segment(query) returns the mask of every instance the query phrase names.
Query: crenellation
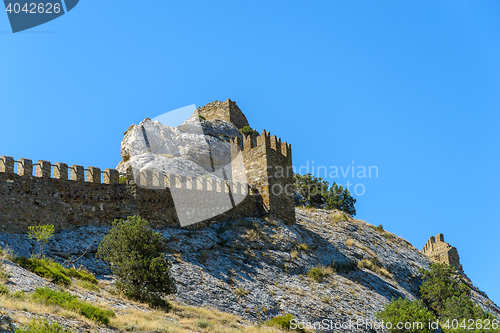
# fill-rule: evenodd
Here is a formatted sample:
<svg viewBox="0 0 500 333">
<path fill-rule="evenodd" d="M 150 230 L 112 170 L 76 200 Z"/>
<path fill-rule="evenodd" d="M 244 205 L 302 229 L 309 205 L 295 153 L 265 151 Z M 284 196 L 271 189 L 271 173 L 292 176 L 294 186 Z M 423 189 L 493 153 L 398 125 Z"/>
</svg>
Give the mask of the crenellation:
<svg viewBox="0 0 500 333">
<path fill-rule="evenodd" d="M 85 182 L 84 170 L 83 166 L 79 165 L 72 165 L 71 169 L 70 170 L 70 179 L 77 182 Z"/>
<path fill-rule="evenodd" d="M 59 163 L 55 163 L 53 171 L 54 177 L 55 179 L 68 180 L 68 166 L 66 163 L 62 163 L 58 162 Z M 110 169 L 105 169 L 108 170 Z"/>
<path fill-rule="evenodd" d="M 39 160 L 36 165 L 36 177 L 43 178 L 51 178 L 51 161 Z"/>
<path fill-rule="evenodd" d="M 101 182 L 101 172 L 100 168 L 96 167 L 88 167 L 86 174 L 87 183 L 88 182 L 98 184 L 102 183 Z"/>
<path fill-rule="evenodd" d="M 119 183 L 119 174 L 118 170 L 114 169 L 106 168 L 104 172 L 103 181 L 104 184 L 114 185 L 118 185 Z M 67 179 L 68 176 L 67 171 L 67 166 L 65 163 L 65 168 L 61 168 L 66 170 L 66 175 L 64 179 Z M 56 170 L 54 170 L 54 174 L 56 175 Z M 56 165 L 58 164 L 62 164 L 60 163 L 56 163 Z"/>
<path fill-rule="evenodd" d="M 31 159 L 20 158 L 18 162 L 17 163 L 17 174 L 20 176 L 33 176 L 33 164 Z"/>
<path fill-rule="evenodd" d="M 1 156 L 0 159 L 0 172 L 5 173 L 14 173 L 14 158 L 10 156 Z"/>
</svg>

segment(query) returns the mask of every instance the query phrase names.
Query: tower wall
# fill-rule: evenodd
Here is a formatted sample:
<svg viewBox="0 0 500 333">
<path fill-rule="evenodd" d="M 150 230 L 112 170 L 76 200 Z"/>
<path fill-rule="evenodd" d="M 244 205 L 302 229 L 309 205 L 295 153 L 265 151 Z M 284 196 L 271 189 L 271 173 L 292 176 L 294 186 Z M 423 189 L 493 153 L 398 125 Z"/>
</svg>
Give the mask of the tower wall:
<svg viewBox="0 0 500 333">
<path fill-rule="evenodd" d="M 436 237 L 432 236 L 429 239 L 422 250 L 422 253 L 428 257 L 432 262 L 444 263 L 448 265 L 453 266 L 459 271 L 463 271 L 459 256 L 457 249 L 444 241 L 444 235 L 440 233 Z"/>
<path fill-rule="evenodd" d="M 249 125 L 247 118 L 239 108 L 234 101 L 228 99 L 223 102 L 219 101 L 215 101 L 197 109 L 198 114 L 204 116 L 207 120 L 211 120 L 216 119 L 223 120 L 231 123 L 239 129 Z"/>
</svg>

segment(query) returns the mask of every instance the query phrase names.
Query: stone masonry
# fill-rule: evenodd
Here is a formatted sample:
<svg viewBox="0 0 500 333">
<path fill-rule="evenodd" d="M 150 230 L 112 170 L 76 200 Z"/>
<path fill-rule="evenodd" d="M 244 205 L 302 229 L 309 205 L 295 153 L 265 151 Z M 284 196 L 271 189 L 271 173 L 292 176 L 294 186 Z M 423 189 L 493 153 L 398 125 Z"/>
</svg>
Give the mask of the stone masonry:
<svg viewBox="0 0 500 333">
<path fill-rule="evenodd" d="M 43 224 L 54 224 L 57 230 L 66 229 L 84 225 L 110 225 L 114 220 L 132 215 L 139 215 L 147 220 L 156 228 L 179 225 L 178 212 L 194 216 L 202 209 L 209 209 L 212 217 L 193 227 L 201 227 L 211 222 L 247 217 L 272 216 L 287 222 L 295 222 L 291 146 L 265 131 L 261 135 L 255 134 L 231 141 L 231 153 L 238 157 L 232 162 L 244 164 L 245 175 L 233 174 L 232 182 L 213 179 L 187 177 L 171 174 L 142 174 L 136 179 L 130 168 L 121 182 L 118 170 L 92 167 L 85 168 L 79 165 L 68 166 L 64 163 L 54 163 L 41 160 L 34 164 L 31 160 L 22 158 L 16 161 L 10 156 L 0 156 L 0 232 L 14 233 L 25 232 L 29 226 Z M 197 110 L 207 118 L 229 120 L 239 128 L 248 126 L 248 121 L 234 101 L 221 102 L 215 101 Z M 211 191 L 211 198 L 231 196 L 233 202 L 240 204 L 213 208 L 205 195 L 206 191 Z M 171 189 L 193 199 L 196 204 L 189 202 L 174 205 Z"/>
<path fill-rule="evenodd" d="M 435 237 L 431 236 L 428 241 L 423 248 L 422 253 L 428 257 L 432 262 L 440 263 L 444 263 L 455 267 L 459 271 L 463 271 L 460 261 L 457 249 L 444 241 L 444 235 L 440 233 Z"/>
</svg>

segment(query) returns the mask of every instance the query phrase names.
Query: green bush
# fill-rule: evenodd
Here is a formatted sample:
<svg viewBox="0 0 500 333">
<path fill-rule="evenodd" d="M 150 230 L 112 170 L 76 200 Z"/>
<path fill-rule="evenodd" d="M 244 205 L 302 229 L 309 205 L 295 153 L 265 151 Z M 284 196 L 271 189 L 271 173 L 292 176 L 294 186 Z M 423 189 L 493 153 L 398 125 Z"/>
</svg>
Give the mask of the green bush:
<svg viewBox="0 0 500 333">
<path fill-rule="evenodd" d="M 47 288 L 37 288 L 32 296 L 34 301 L 45 304 L 58 306 L 62 308 L 76 312 L 96 322 L 104 324 L 109 324 L 110 318 L 115 316 L 114 312 L 110 310 L 103 310 L 86 302 L 78 300 L 77 296 L 72 295 L 68 292 L 57 291 Z"/>
<path fill-rule="evenodd" d="M 71 285 L 71 279 L 64 274 L 59 268 L 56 263 L 49 261 L 45 259 L 32 259 L 24 257 L 19 257 L 14 260 L 18 264 L 22 267 L 44 278 L 49 279 L 54 283 L 66 285 Z"/>
<path fill-rule="evenodd" d="M 68 269 L 53 261 L 52 260 L 32 258 L 19 257 L 14 261 L 24 268 L 40 276 L 51 280 L 55 283 L 59 283 L 67 286 L 72 284 L 72 280 L 68 277 L 72 277 L 80 280 L 89 282 L 96 285 L 98 281 L 91 273 L 83 269 L 76 269 L 72 268 Z"/>
<path fill-rule="evenodd" d="M 34 320 L 25 328 L 20 328 L 15 330 L 15 333 L 69 333 L 70 331 L 60 326 L 59 323 L 55 322 L 51 324 L 49 324 L 49 322 L 45 320 Z"/>
<path fill-rule="evenodd" d="M 241 127 L 240 131 L 242 134 L 247 135 L 251 135 L 256 132 L 256 131 L 249 126 L 246 126 L 242 128 Z"/>
<path fill-rule="evenodd" d="M 171 264 L 163 253 L 164 245 L 164 239 L 159 233 L 152 230 L 147 221 L 137 216 L 130 216 L 125 220 L 115 220 L 112 228 L 99 245 L 97 256 L 109 262 L 114 273 L 118 279 L 116 283 L 117 288 L 130 298 L 145 301 L 150 301 L 165 294 L 176 293 L 175 281 L 171 275 L 170 270 Z"/>
<path fill-rule="evenodd" d="M 2 285 L 0 285 L 0 295 L 8 295 L 9 293 L 9 289 L 6 287 Z"/>
<path fill-rule="evenodd" d="M 206 119 L 203 115 L 199 114 L 198 117 L 198 118 L 202 120 L 206 120 Z"/>
<path fill-rule="evenodd" d="M 311 279 L 317 282 L 321 282 L 324 278 L 332 274 L 333 274 L 333 269 L 330 267 L 320 266 L 318 266 L 311 269 L 307 272 L 307 276 Z"/>
<path fill-rule="evenodd" d="M 459 326 L 465 320 L 467 327 L 472 320 L 475 323 L 481 321 L 484 323 L 484 320 L 489 319 L 490 322 L 496 318 L 492 314 L 483 312 L 480 306 L 477 305 L 464 293 L 459 296 L 454 296 L 446 300 L 444 305 L 444 309 L 441 311 L 440 322 L 444 332 L 462 333 L 475 332 L 483 332 L 480 330 L 472 330 Z M 488 332 L 499 332 L 500 330 L 488 330 Z M 454 319 L 459 325 L 453 324 Z"/>
<path fill-rule="evenodd" d="M 127 184 L 127 177 L 125 176 L 120 176 L 119 179 L 119 184 Z"/>
<path fill-rule="evenodd" d="M 287 314 L 283 316 L 277 316 L 265 322 L 265 324 L 269 326 L 273 326 L 281 328 L 288 330 L 292 329 L 292 322 L 294 319 L 293 315 L 289 314 Z M 296 328 L 297 331 L 302 332 L 303 330 L 304 329 Z"/>
<path fill-rule="evenodd" d="M 344 189 L 342 186 L 339 186 L 334 182 L 332 186 L 325 194 L 326 209 L 334 209 L 339 210 L 351 215 L 356 215 L 356 210 L 354 206 L 356 202 L 356 199 L 354 199 L 347 188 Z"/>
<path fill-rule="evenodd" d="M 357 200 L 353 198 L 348 189 L 338 185 L 334 182 L 330 188 L 329 183 L 321 178 L 317 178 L 309 173 L 305 175 L 294 174 L 294 184 L 295 192 L 297 192 L 303 197 L 300 200 L 300 205 L 305 205 L 311 207 L 320 208 L 324 207 L 330 210 L 334 209 L 339 210 L 351 215 L 356 215 L 356 210 L 354 206 Z"/>
<path fill-rule="evenodd" d="M 426 302 L 427 306 L 439 316 L 440 316 L 445 306 L 446 301 L 454 296 L 459 297 L 463 294 L 470 297 L 470 289 L 463 281 L 461 277 L 456 274 L 454 267 L 452 267 L 443 263 L 435 263 L 431 265 L 429 270 L 421 270 L 423 277 L 423 282 L 419 290 L 423 300 Z"/>
<path fill-rule="evenodd" d="M 432 312 L 428 310 L 422 300 L 412 301 L 400 298 L 397 300 L 393 298 L 392 302 L 386 305 L 383 310 L 376 314 L 376 317 L 380 320 L 386 323 L 391 323 L 392 327 L 388 332 L 423 333 L 427 333 L 434 332 L 434 329 L 431 329 L 430 323 L 435 322 L 436 318 Z M 403 325 L 407 323 L 411 324 L 411 328 L 407 329 L 406 328 L 398 329 L 398 323 L 403 323 Z"/>
<path fill-rule="evenodd" d="M 379 232 L 382 233 L 385 231 L 383 226 L 384 225 L 380 224 L 376 227 L 374 226 L 372 227 L 374 230 Z"/>
</svg>

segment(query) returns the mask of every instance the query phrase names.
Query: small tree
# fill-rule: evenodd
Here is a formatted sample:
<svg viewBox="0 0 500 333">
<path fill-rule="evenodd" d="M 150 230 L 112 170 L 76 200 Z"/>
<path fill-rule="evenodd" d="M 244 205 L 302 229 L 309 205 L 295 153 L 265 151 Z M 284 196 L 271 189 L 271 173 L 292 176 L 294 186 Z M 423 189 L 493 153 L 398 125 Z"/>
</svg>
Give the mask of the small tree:
<svg viewBox="0 0 500 333">
<path fill-rule="evenodd" d="M 299 193 L 304 199 L 301 204 L 305 205 L 306 204 L 313 207 L 320 208 L 325 204 L 325 195 L 329 187 L 329 183 L 321 178 L 317 178 L 309 173 L 305 175 L 294 174 L 294 185 L 295 191 Z"/>
<path fill-rule="evenodd" d="M 49 240 L 53 237 L 54 231 L 54 225 L 48 224 L 49 225 L 44 225 L 32 226 L 28 227 L 29 232 L 28 233 L 30 239 L 36 239 L 40 246 L 40 257 L 42 257 L 43 253 L 43 245 L 47 244 Z"/>
<path fill-rule="evenodd" d="M 460 277 L 455 272 L 455 268 L 443 263 L 435 263 L 431 265 L 429 270 L 421 270 L 424 280 L 420 288 L 420 293 L 423 299 L 432 310 L 439 316 L 441 315 L 441 311 L 444 309 L 446 301 L 454 296 L 459 297 L 463 294 L 468 297 L 470 294 L 470 288 L 465 285 Z"/>
<path fill-rule="evenodd" d="M 340 210 L 348 214 L 352 215 L 356 215 L 356 210 L 354 206 L 356 199 L 354 199 L 347 188 L 344 189 L 342 186 L 339 186 L 334 182 L 332 186 L 329 190 L 324 193 L 325 200 L 327 209 L 335 209 Z"/>
<path fill-rule="evenodd" d="M 435 317 L 433 313 L 427 309 L 422 300 L 411 301 L 407 299 L 399 298 L 398 300 L 394 299 L 380 312 L 376 314 L 377 318 L 387 323 L 392 323 L 392 328 L 388 331 L 397 333 L 402 332 L 409 333 L 413 332 L 417 333 L 427 333 L 434 332 L 430 324 L 435 321 Z M 400 329 L 397 327 L 399 323 L 407 324 L 411 324 L 411 328 L 404 327 Z"/>
<path fill-rule="evenodd" d="M 157 302 L 162 294 L 176 293 L 175 281 L 170 273 L 171 264 L 163 252 L 164 241 L 162 236 L 150 228 L 147 221 L 137 216 L 130 216 L 125 220 L 120 219 L 113 222 L 113 227 L 98 246 L 97 256 L 111 263 L 111 267 L 114 273 L 118 278 L 116 285 L 125 295 L 131 298 L 152 303 Z"/>
</svg>

